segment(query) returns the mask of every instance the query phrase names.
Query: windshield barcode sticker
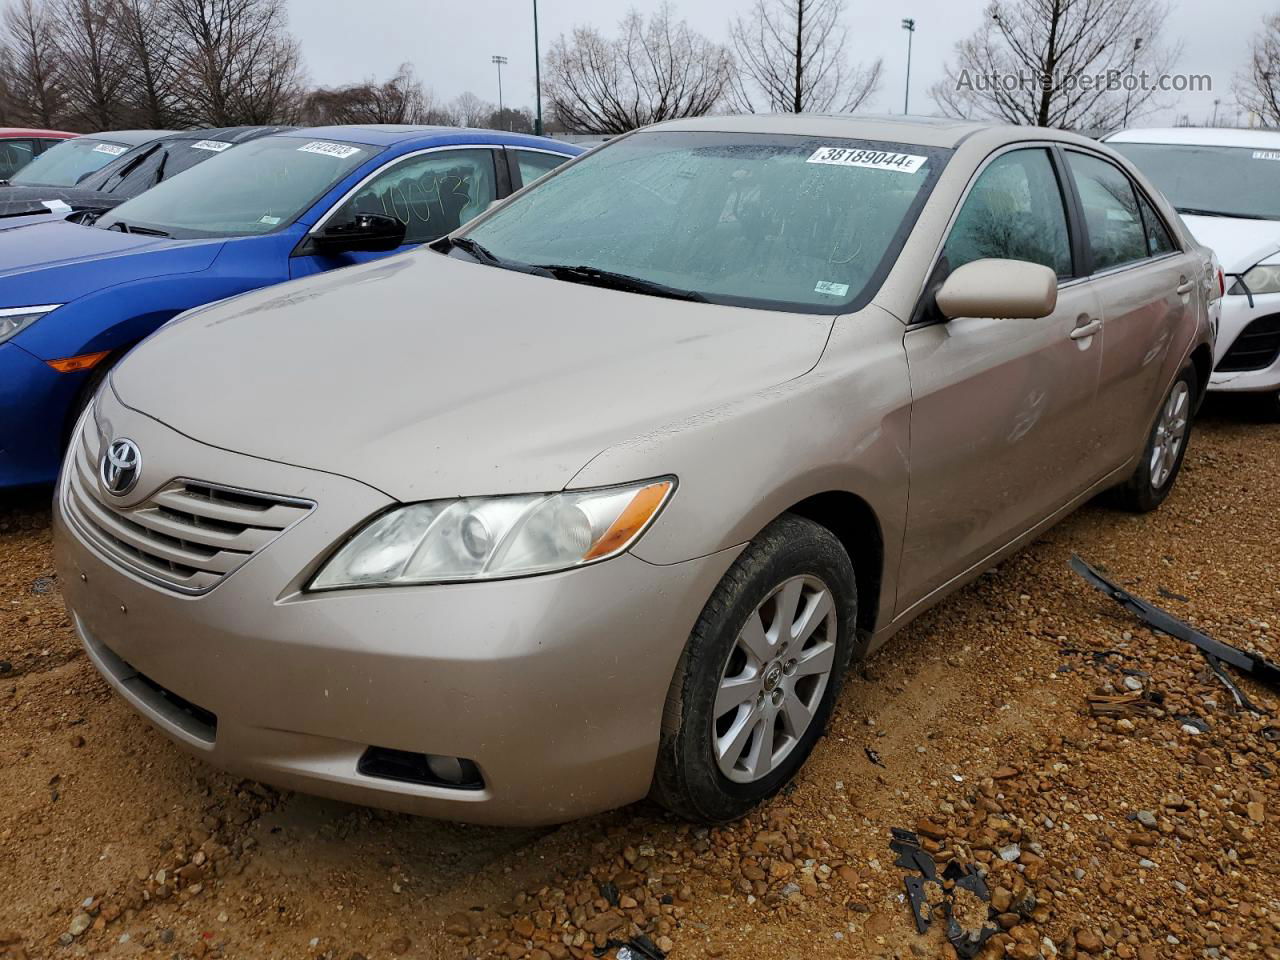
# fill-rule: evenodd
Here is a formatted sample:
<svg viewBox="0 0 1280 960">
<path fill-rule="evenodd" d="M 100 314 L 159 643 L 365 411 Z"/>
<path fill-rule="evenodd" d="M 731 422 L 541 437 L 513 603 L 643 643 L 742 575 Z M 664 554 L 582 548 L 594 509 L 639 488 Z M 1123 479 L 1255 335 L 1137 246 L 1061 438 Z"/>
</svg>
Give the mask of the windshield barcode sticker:
<svg viewBox="0 0 1280 960">
<path fill-rule="evenodd" d="M 1252 159 L 1257 159 L 1275 161 L 1280 161 L 1280 152 L 1274 151 L 1254 151 L 1252 155 Z"/>
<path fill-rule="evenodd" d="M 346 159 L 362 152 L 361 148 L 343 144 L 317 141 L 308 143 L 299 148 L 299 152 L 304 152 L 333 157 L 340 159 Z"/>
<path fill-rule="evenodd" d="M 193 149 L 215 152 L 220 152 L 224 151 L 233 145 L 228 142 L 212 140 L 201 140 L 192 145 Z"/>
<path fill-rule="evenodd" d="M 118 156 L 126 152 L 128 148 L 124 146 L 106 143 L 99 143 L 93 148 L 93 152 L 98 152 L 114 156 Z"/>
<path fill-rule="evenodd" d="M 805 162 L 889 170 L 906 173 L 916 173 L 928 158 L 924 156 L 873 150 L 832 147 L 821 147 L 810 156 Z"/>
<path fill-rule="evenodd" d="M 815 287 L 815 293 L 831 296 L 842 297 L 848 295 L 849 285 L 845 284 L 827 281 L 819 281 Z"/>
</svg>

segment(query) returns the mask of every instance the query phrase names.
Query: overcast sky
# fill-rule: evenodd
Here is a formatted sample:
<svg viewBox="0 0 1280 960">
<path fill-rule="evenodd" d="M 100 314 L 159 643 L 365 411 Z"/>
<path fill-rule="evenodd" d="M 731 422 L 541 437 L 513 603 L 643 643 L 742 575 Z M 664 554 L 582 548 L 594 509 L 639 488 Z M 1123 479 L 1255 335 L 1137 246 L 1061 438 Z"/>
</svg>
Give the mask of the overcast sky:
<svg viewBox="0 0 1280 960">
<path fill-rule="evenodd" d="M 465 0 L 456 4 L 436 0 L 290 0 L 292 29 L 300 41 L 313 83 L 332 87 L 374 75 L 387 77 L 400 62 L 411 62 L 426 85 L 445 101 L 467 90 L 495 103 L 498 98 L 497 74 L 490 58 L 497 53 L 510 59 L 503 71 L 504 102 L 513 106 L 532 106 L 534 99 L 532 0 Z M 899 24 L 903 16 L 917 19 L 912 65 L 911 97 L 912 113 L 933 113 L 936 109 L 927 91 L 942 75 L 942 64 L 951 56 L 954 42 L 978 27 L 987 0 L 849 0 L 846 13 L 850 59 L 868 61 L 882 55 L 885 66 L 881 89 L 866 108 L 879 112 L 902 113 L 907 38 Z M 1280 0 L 1230 0 L 1228 16 L 1222 3 L 1173 0 L 1173 15 L 1166 20 L 1167 41 L 1184 43 L 1177 72 L 1211 75 L 1212 93 L 1186 94 L 1176 112 L 1190 114 L 1193 123 L 1208 122 L 1215 97 L 1222 100 L 1222 116 L 1232 123 L 1236 117 L 1231 79 L 1247 62 L 1251 34 L 1266 14 L 1280 9 Z M 552 39 L 580 24 L 593 24 L 612 36 L 618 21 L 631 7 L 648 14 L 661 0 L 538 0 L 543 52 Z M 695 29 L 716 41 L 727 41 L 729 19 L 749 9 L 752 0 L 675 0 L 675 10 Z M 1143 118 L 1145 125 L 1173 122 L 1173 110 Z"/>
</svg>

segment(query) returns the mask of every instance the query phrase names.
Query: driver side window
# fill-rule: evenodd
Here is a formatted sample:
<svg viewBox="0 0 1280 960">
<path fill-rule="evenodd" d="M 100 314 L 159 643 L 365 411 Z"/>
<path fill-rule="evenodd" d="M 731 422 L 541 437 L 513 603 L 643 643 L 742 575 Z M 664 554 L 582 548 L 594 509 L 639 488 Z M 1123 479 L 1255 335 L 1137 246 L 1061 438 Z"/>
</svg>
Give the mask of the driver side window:
<svg viewBox="0 0 1280 960">
<path fill-rule="evenodd" d="M 994 159 L 980 175 L 967 196 L 944 247 L 944 254 L 951 270 L 977 259 L 992 258 L 1026 261 L 1050 267 L 1060 278 L 1071 277 L 1073 268 L 1066 214 L 1061 190 L 1047 151 L 1035 148 L 1012 151 Z"/>
<path fill-rule="evenodd" d="M 357 214 L 378 214 L 396 217 L 406 225 L 405 244 L 420 244 L 444 236 L 483 211 L 497 198 L 493 150 L 478 148 L 434 151 L 399 161 L 386 168 L 345 202 L 330 219 L 331 224 L 352 220 Z"/>
</svg>

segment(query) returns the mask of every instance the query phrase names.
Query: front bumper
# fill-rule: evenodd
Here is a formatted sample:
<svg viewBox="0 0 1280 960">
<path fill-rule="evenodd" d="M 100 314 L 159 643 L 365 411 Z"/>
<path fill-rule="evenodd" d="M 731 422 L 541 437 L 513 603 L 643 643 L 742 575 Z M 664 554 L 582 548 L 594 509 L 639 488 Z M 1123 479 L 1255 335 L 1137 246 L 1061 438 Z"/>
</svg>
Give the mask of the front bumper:
<svg viewBox="0 0 1280 960">
<path fill-rule="evenodd" d="M 708 596 L 738 551 L 661 567 L 628 555 L 568 573 L 497 582 L 302 594 L 298 587 L 335 544 L 391 500 L 354 480 L 215 450 L 108 401 L 113 433 L 130 435 L 144 452 L 145 485 L 153 487 L 178 476 L 308 498 L 318 504 L 313 512 L 205 595 L 192 597 L 149 582 L 106 559 L 78 533 L 60 495 L 54 524 L 58 571 L 73 621 L 95 665 L 118 692 L 174 740 L 219 766 L 275 785 L 350 801 L 457 820 L 504 824 L 557 823 L 641 799 L 650 787 L 665 697 L 683 645 Z M 460 758 L 475 762 L 485 784 L 478 791 L 395 781 L 361 774 L 357 765 L 368 746 Z M 197 715 L 174 705 L 183 701 L 198 708 Z"/>
<path fill-rule="evenodd" d="M 87 373 L 61 374 L 13 342 L 0 344 L 0 489 L 28 485 L 52 483 L 56 477 L 62 454 L 62 443 L 68 424 L 69 411 L 87 377 Z"/>
<path fill-rule="evenodd" d="M 1280 293 L 1267 294 L 1254 294 L 1252 307 L 1247 296 L 1239 295 L 1227 295 L 1221 299 L 1221 319 L 1214 360 L 1215 368 L 1208 387 L 1211 391 L 1234 392 L 1262 392 L 1280 390 L 1280 352 L 1257 368 L 1244 370 L 1235 369 L 1219 370 L 1225 358 L 1230 366 L 1234 357 L 1238 357 L 1241 346 L 1240 337 L 1255 321 L 1265 321 L 1269 317 L 1280 314 Z"/>
</svg>

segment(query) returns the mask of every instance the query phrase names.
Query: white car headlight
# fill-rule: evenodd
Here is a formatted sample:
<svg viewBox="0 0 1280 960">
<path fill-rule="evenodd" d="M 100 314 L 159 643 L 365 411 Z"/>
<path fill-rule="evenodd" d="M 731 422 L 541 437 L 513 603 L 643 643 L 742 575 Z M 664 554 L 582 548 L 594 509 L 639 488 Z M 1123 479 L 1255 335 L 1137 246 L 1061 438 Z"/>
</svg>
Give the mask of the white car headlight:
<svg viewBox="0 0 1280 960">
<path fill-rule="evenodd" d="M 1238 281 L 1229 292 L 1235 295 L 1243 295 L 1248 292 L 1254 294 L 1262 294 L 1280 292 L 1280 264 L 1257 264 L 1243 275 L 1243 284 L 1248 287 L 1246 291 Z"/>
<path fill-rule="evenodd" d="M 563 570 L 613 557 L 629 548 L 647 528 L 668 499 L 676 483 L 670 478 L 621 486 L 546 494 L 453 499 L 419 503 L 397 508 L 376 518 L 337 551 L 308 585 L 312 591 L 376 585 L 403 585 L 510 578 Z"/>
<path fill-rule="evenodd" d="M 31 325 L 37 320 L 61 306 L 56 304 L 16 308 L 0 309 L 0 343 L 4 343 Z"/>
</svg>

